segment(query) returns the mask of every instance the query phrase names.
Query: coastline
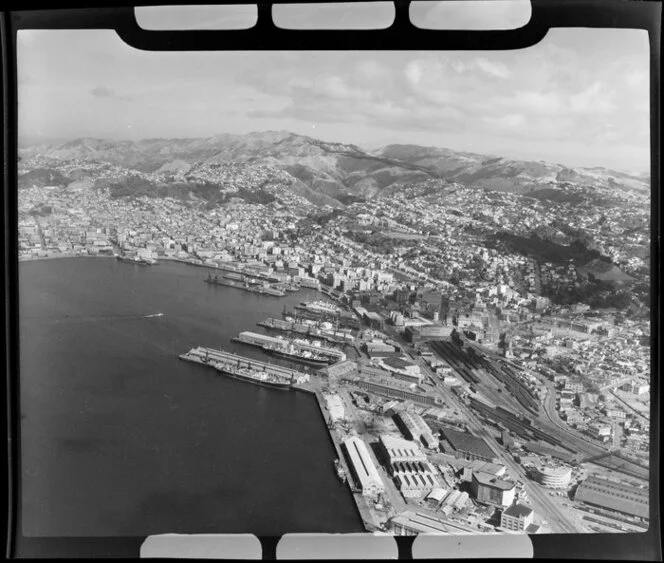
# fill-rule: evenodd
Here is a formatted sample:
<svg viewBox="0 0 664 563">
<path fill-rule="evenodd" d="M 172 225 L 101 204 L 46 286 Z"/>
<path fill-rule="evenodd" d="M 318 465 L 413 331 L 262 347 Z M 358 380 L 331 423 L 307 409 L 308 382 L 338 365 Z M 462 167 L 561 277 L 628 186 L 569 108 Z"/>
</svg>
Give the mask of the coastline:
<svg viewBox="0 0 664 563">
<path fill-rule="evenodd" d="M 92 255 L 70 254 L 58 254 L 60 255 L 39 256 L 33 257 L 19 256 L 18 262 L 33 262 L 49 260 L 65 259 L 74 258 L 115 258 L 115 255 Z"/>
<path fill-rule="evenodd" d="M 301 391 L 312 395 L 318 405 L 323 425 L 325 426 L 328 437 L 336 453 L 337 459 L 339 459 L 347 475 L 347 480 L 345 484 L 345 488 L 352 498 L 358 515 L 364 527 L 366 532 L 372 532 L 380 530 L 371 517 L 371 513 L 364 497 L 360 494 L 352 491 L 350 483 L 352 473 L 349 468 L 345 457 L 342 450 L 340 437 L 334 429 L 329 427 L 325 415 L 327 411 L 323 397 L 319 389 L 310 388 L 306 386 L 308 384 L 293 384 L 291 388 L 297 391 Z"/>
</svg>

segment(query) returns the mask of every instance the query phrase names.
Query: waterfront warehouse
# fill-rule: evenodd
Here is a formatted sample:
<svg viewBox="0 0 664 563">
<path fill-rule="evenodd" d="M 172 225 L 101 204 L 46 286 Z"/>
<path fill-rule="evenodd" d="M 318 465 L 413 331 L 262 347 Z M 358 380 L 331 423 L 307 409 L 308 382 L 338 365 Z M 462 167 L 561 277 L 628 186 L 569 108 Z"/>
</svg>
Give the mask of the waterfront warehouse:
<svg viewBox="0 0 664 563">
<path fill-rule="evenodd" d="M 410 511 L 405 511 L 392 518 L 390 521 L 391 528 L 395 536 L 406 536 L 422 534 L 444 534 L 465 535 L 475 533 L 471 529 L 456 523 L 441 520 L 423 513 L 414 513 Z"/>
<path fill-rule="evenodd" d="M 595 476 L 590 476 L 580 485 L 576 492 L 575 499 L 589 505 L 611 510 L 649 520 L 649 488 L 640 488 L 615 482 Z"/>
<path fill-rule="evenodd" d="M 419 446 L 417 442 L 394 437 L 387 435 L 381 435 L 379 439 L 379 450 L 380 456 L 388 466 L 395 483 L 405 498 L 419 497 L 440 486 L 434 470 Z"/>
<path fill-rule="evenodd" d="M 367 496 L 376 497 L 384 492 L 384 484 L 371 458 L 366 445 L 362 439 L 352 436 L 343 441 L 343 446 L 349 459 L 353 480 L 361 491 L 362 495 Z"/>
</svg>

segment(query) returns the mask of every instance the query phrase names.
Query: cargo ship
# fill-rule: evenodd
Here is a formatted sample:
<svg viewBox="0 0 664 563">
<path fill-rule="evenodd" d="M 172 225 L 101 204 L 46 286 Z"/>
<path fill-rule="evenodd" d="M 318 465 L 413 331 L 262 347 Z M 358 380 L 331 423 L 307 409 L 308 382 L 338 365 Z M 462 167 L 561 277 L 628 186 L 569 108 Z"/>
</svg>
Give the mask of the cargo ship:
<svg viewBox="0 0 664 563">
<path fill-rule="evenodd" d="M 318 366 L 322 367 L 328 365 L 333 362 L 332 358 L 307 350 L 303 350 L 297 347 L 292 342 L 286 345 L 267 345 L 263 347 L 265 351 L 279 357 L 294 361 L 296 361 L 314 366 Z"/>
<path fill-rule="evenodd" d="M 136 256 L 134 257 L 123 255 L 116 255 L 115 256 L 118 261 L 126 262 L 142 266 L 153 265 L 157 263 L 157 261 L 153 259 L 144 259 Z"/>
<path fill-rule="evenodd" d="M 291 340 L 281 337 L 273 337 L 262 334 L 246 331 L 242 331 L 237 337 L 232 339 L 233 341 L 256 346 L 268 353 L 286 359 L 303 363 L 314 366 L 325 366 L 346 359 L 345 354 L 340 351 L 318 346 L 312 346 L 301 343 L 295 343 Z"/>
<path fill-rule="evenodd" d="M 336 474 L 340 481 L 344 482 L 345 483 L 347 479 L 345 470 L 344 469 L 341 463 L 340 459 L 335 459 L 334 463 Z"/>
<path fill-rule="evenodd" d="M 263 282 L 254 282 L 250 283 L 245 280 L 243 281 L 235 281 L 235 280 L 208 274 L 208 276 L 203 282 L 214 285 L 218 285 L 242 289 L 249 292 L 256 293 L 278 297 L 282 297 L 286 295 L 286 292 L 272 287 L 268 285 L 259 285 Z"/>
<path fill-rule="evenodd" d="M 302 302 L 294 308 L 299 309 L 314 313 L 325 315 L 334 316 L 339 314 L 341 309 L 332 303 L 320 300 L 315 301 Z"/>
<path fill-rule="evenodd" d="M 248 381 L 259 384 L 282 389 L 290 389 L 291 382 L 287 380 L 281 379 L 264 371 L 255 370 L 247 367 L 235 367 L 225 364 L 218 363 L 214 367 L 219 371 L 234 378 Z"/>
<path fill-rule="evenodd" d="M 197 350 L 193 350 L 188 353 L 180 356 L 180 359 L 196 362 L 213 367 L 222 374 L 241 380 L 278 389 L 289 390 L 292 382 L 292 377 L 272 373 L 264 366 L 260 369 L 251 366 L 259 364 L 248 359 L 243 360 L 241 357 L 227 354 L 222 351 L 216 353 L 220 357 L 211 357 L 207 351 L 201 353 Z"/>
<path fill-rule="evenodd" d="M 266 320 L 258 322 L 257 325 L 273 330 L 303 335 L 343 346 L 350 344 L 354 341 L 354 337 L 348 333 L 342 332 L 335 332 L 332 330 L 325 330 L 321 328 L 315 323 L 310 324 L 306 323 L 299 323 L 291 318 L 283 320 L 268 318 Z"/>
</svg>

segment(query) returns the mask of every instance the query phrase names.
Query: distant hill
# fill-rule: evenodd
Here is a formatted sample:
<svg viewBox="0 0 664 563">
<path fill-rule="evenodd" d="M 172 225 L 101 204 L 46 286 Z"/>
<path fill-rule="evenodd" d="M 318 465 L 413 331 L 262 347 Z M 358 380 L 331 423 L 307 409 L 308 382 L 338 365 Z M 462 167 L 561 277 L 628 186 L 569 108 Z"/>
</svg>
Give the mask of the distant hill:
<svg viewBox="0 0 664 563">
<path fill-rule="evenodd" d="M 23 158 L 39 155 L 56 159 L 76 159 L 101 161 L 144 172 L 185 170 L 196 162 L 217 163 L 233 162 L 269 165 L 286 171 L 297 180 L 291 189 L 317 204 L 342 205 L 342 201 L 353 201 L 353 197 L 372 197 L 393 192 L 401 185 L 431 179 L 441 179 L 474 187 L 528 194 L 532 191 L 535 198 L 559 201 L 560 196 L 544 190 L 548 183 L 564 182 L 638 191 L 645 194 L 650 190 L 649 178 L 600 168 L 569 168 L 559 164 L 511 160 L 500 157 L 453 151 L 448 149 L 413 145 L 391 145 L 368 152 L 352 144 L 330 142 L 282 131 L 268 131 L 237 135 L 225 134 L 206 138 L 149 139 L 134 142 L 81 138 L 62 144 L 26 148 L 19 151 Z"/>
</svg>

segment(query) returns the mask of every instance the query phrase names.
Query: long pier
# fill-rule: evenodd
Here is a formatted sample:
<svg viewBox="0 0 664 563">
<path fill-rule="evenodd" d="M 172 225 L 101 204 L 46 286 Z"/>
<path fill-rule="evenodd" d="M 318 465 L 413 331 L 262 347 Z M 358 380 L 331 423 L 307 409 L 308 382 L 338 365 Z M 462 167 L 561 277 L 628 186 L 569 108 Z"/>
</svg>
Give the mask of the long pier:
<svg viewBox="0 0 664 563">
<path fill-rule="evenodd" d="M 329 333 L 322 330 L 315 324 L 310 324 L 300 323 L 296 321 L 289 321 L 277 319 L 270 317 L 262 321 L 258 322 L 257 325 L 274 330 L 293 333 L 320 339 L 332 343 L 344 345 L 350 345 L 355 339 L 346 332 L 341 332 L 340 335 Z"/>
<path fill-rule="evenodd" d="M 308 380 L 309 375 L 299 371 L 273 364 L 259 361 L 254 359 L 211 348 L 201 347 L 197 347 L 192 349 L 188 352 L 179 356 L 181 359 L 203 364 L 207 365 L 211 362 L 215 362 L 237 367 L 238 363 L 244 365 L 249 368 L 264 371 L 276 377 L 290 380 L 297 384 Z"/>
<path fill-rule="evenodd" d="M 254 345 L 262 347 L 267 346 L 273 346 L 286 347 L 291 341 L 284 338 L 276 338 L 257 333 L 246 331 L 242 331 L 235 340 L 242 343 Z M 330 361 L 335 362 L 344 361 L 347 355 L 342 351 L 331 348 L 320 346 L 316 346 L 302 342 L 293 342 L 294 348 L 299 351 L 307 351 L 312 352 L 330 359 Z"/>
</svg>

